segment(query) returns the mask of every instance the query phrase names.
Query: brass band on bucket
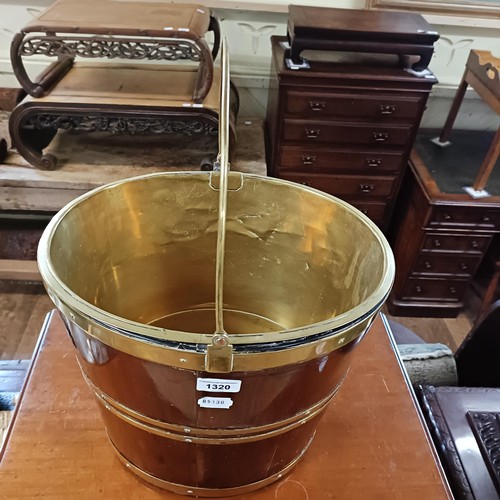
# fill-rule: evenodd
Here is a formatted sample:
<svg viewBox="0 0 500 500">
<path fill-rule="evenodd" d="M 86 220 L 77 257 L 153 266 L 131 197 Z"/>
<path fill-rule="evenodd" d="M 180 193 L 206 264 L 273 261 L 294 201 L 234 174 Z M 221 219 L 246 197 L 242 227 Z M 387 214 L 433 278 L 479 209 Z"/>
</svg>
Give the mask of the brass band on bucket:
<svg viewBox="0 0 500 500">
<path fill-rule="evenodd" d="M 287 419 L 265 425 L 235 429 L 227 428 L 210 429 L 196 428 L 173 424 L 151 418 L 126 406 L 112 398 L 97 387 L 84 375 L 87 382 L 93 390 L 98 401 L 106 410 L 127 423 L 147 432 L 162 437 L 188 443 L 198 443 L 208 445 L 222 445 L 252 442 L 270 438 L 290 431 L 306 423 L 320 414 L 325 408 L 338 391 L 345 377 L 336 385 L 331 393 L 323 399 L 305 410 Z"/>
<path fill-rule="evenodd" d="M 241 486 L 226 488 L 203 488 L 188 486 L 170 482 L 159 478 L 150 474 L 136 466 L 127 460 L 110 439 L 110 442 L 115 453 L 122 463 L 131 471 L 145 481 L 157 487 L 171 491 L 178 494 L 213 498 L 218 497 L 225 497 L 244 494 L 266 486 L 276 481 L 289 473 L 306 452 L 312 442 L 314 435 L 313 435 L 301 453 L 280 471 L 262 480 Z"/>
</svg>

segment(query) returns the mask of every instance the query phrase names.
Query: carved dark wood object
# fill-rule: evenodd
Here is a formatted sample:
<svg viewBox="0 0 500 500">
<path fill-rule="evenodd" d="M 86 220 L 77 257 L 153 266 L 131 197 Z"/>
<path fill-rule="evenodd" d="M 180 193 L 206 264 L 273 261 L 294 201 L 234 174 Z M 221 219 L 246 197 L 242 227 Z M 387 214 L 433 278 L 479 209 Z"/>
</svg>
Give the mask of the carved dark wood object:
<svg viewBox="0 0 500 500">
<path fill-rule="evenodd" d="M 349 9 L 336 9 L 291 5 L 289 9 L 288 30 L 288 38 L 290 45 L 290 57 L 293 63 L 299 65 L 303 62 L 300 55 L 303 50 L 320 50 L 362 52 L 382 54 L 397 54 L 403 61 L 410 56 L 417 56 L 418 60 L 407 65 L 415 71 L 420 72 L 427 68 L 433 53 L 433 44 L 440 37 L 420 14 Z"/>
<path fill-rule="evenodd" d="M 500 389 L 460 387 L 440 387 L 424 386 L 419 389 L 424 416 L 429 427 L 454 494 L 458 500 L 471 500 L 494 499 L 500 497 L 499 476 L 500 434 L 499 420 L 500 410 Z"/>
<path fill-rule="evenodd" d="M 218 124 L 218 114 L 210 110 L 200 111 L 196 110 L 184 111 L 174 108 L 141 109 L 115 106 L 77 105 L 64 104 L 47 106 L 31 101 L 25 106 L 18 106 L 12 114 L 9 123 L 10 133 L 18 151 L 29 163 L 41 169 L 52 170 L 57 167 L 57 157 L 50 153 L 44 154 L 43 150 L 48 146 L 59 130 L 73 130 L 89 132 L 109 132 L 113 134 L 144 135 L 156 135 L 163 134 L 208 135 L 217 136 Z M 231 129 L 232 143 L 234 143 L 234 133 Z"/>
<path fill-rule="evenodd" d="M 218 20 L 211 15 L 209 9 L 196 5 L 120 2 L 109 0 L 104 2 L 93 0 L 78 3 L 64 0 L 59 0 L 14 36 L 11 46 L 11 60 L 14 71 L 23 88 L 34 97 L 44 96 L 71 68 L 76 58 L 96 58 L 159 61 L 191 60 L 198 63 L 198 74 L 192 97 L 194 102 L 199 103 L 208 95 L 213 79 L 213 61 L 218 53 L 220 41 L 220 30 Z M 58 58 L 35 81 L 31 80 L 24 66 L 23 56 L 42 55 Z M 211 51 L 204 35 L 210 31 L 214 32 L 214 43 Z"/>
</svg>

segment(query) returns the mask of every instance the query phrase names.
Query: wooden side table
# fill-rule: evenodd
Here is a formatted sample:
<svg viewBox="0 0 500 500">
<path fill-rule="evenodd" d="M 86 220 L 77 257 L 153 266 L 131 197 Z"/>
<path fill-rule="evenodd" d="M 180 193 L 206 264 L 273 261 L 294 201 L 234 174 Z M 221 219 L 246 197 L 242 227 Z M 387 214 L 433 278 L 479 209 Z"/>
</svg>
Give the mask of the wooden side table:
<svg viewBox="0 0 500 500">
<path fill-rule="evenodd" d="M 213 83 L 202 105 L 193 105 L 190 95 L 196 86 L 197 69 L 178 66 L 162 67 L 147 65 L 128 66 L 124 65 L 77 64 L 72 67 L 61 81 L 44 97 L 35 98 L 28 96 L 14 109 L 9 120 L 10 135 L 17 150 L 30 164 L 42 169 L 51 170 L 57 167 L 57 158 L 52 154 L 45 154 L 43 150 L 49 145 L 59 129 L 87 132 L 108 132 L 112 134 L 142 135 L 183 134 L 189 136 L 217 136 L 220 106 L 220 68 L 215 68 Z M 235 142 L 235 127 L 237 106 L 233 106 L 230 131 L 232 147 Z"/>
<path fill-rule="evenodd" d="M 413 70 L 419 72 L 427 68 L 433 53 L 433 44 L 440 37 L 420 14 L 406 12 L 374 11 L 350 9 L 338 9 L 292 5 L 289 7 L 288 36 L 290 44 L 290 57 L 293 63 L 300 65 L 302 61 L 300 55 L 303 50 L 319 50 L 365 52 L 383 54 L 397 54 L 403 60 L 416 55 L 418 60 L 407 65 Z"/>
<path fill-rule="evenodd" d="M 466 65 L 465 71 L 439 138 L 435 139 L 434 143 L 443 147 L 451 145 L 450 138 L 452 128 L 467 89 L 469 85 L 474 89 L 485 103 L 500 116 L 500 58 L 494 56 L 488 51 L 471 50 Z M 486 186 L 492 171 L 500 155 L 500 126 L 492 141 L 491 146 L 480 166 L 472 187 L 475 192 L 481 192 Z"/>
<path fill-rule="evenodd" d="M 326 500 L 333 497 L 349 500 L 371 498 L 403 498 L 407 500 L 448 499 L 452 497 L 424 423 L 395 352 L 395 348 L 382 320 L 378 318 L 358 347 L 349 373 L 340 391 L 324 414 L 313 442 L 307 453 L 288 476 L 264 488 L 244 495 L 245 500 L 278 500 L 303 499 Z M 38 497 L 43 498 L 61 497 L 74 499 L 101 498 L 180 500 L 179 495 L 157 489 L 143 482 L 123 467 L 113 452 L 106 436 L 96 403 L 79 370 L 71 343 L 58 316 L 52 315 L 42 333 L 43 339 L 14 421 L 14 425 L 0 463 L 0 480 L 2 484 L 2 495 L 9 499 Z"/>
<path fill-rule="evenodd" d="M 58 158 L 43 152 L 60 129 L 135 135 L 181 134 L 186 135 L 217 135 L 220 103 L 220 68 L 214 68 L 213 60 L 217 55 L 220 39 L 219 25 L 207 8 L 200 5 L 127 2 L 108 0 L 79 3 L 69 0 L 59 0 L 15 35 L 11 47 L 11 59 L 15 74 L 23 87 L 30 95 L 13 110 L 9 123 L 13 145 L 30 164 L 45 170 L 55 169 Z M 33 55 L 44 55 L 58 58 L 34 82 L 28 77 L 22 58 Z M 131 64 L 103 63 L 89 66 L 75 61 L 76 58 L 104 59 L 126 59 Z M 235 141 L 234 129 L 239 102 L 236 88 L 232 86 L 233 104 L 231 122 L 231 146 Z M 208 31 L 214 31 L 213 50 L 209 49 L 205 36 Z M 135 63 L 154 60 L 168 63 L 151 65 Z M 195 64 L 171 64 L 181 60 L 192 60 Z M 212 169 L 211 161 L 207 161 L 201 168 Z"/>
<path fill-rule="evenodd" d="M 191 60 L 198 63 L 198 72 L 192 94 L 193 102 L 202 102 L 209 92 L 213 77 L 213 62 L 219 49 L 220 33 L 218 22 L 210 13 L 209 9 L 200 5 L 147 3 L 92 0 L 78 3 L 70 0 L 58 0 L 51 6 L 14 36 L 11 47 L 11 59 L 14 72 L 22 86 L 33 97 L 44 96 L 69 71 L 76 57 L 85 58 L 125 59 L 131 61 L 145 60 L 167 61 Z M 23 57 L 41 55 L 58 58 L 33 82 L 24 68 Z M 215 40 L 212 52 L 205 39 L 207 31 L 213 31 Z"/>
</svg>

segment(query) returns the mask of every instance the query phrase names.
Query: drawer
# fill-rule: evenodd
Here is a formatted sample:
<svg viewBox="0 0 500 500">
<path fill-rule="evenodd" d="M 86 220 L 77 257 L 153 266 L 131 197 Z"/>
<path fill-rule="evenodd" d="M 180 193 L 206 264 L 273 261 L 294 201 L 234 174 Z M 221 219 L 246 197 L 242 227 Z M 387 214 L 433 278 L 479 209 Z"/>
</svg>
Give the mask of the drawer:
<svg viewBox="0 0 500 500">
<path fill-rule="evenodd" d="M 281 178 L 312 187 L 342 198 L 349 197 L 363 198 L 380 197 L 389 197 L 392 193 L 396 178 L 392 176 L 382 177 L 347 175 L 325 175 L 317 174 L 313 175 L 294 173 L 287 173 L 279 176 Z"/>
<path fill-rule="evenodd" d="M 490 235 L 480 235 L 476 234 L 466 235 L 449 234 L 441 233 L 426 233 L 422 247 L 422 251 L 443 252 L 464 252 L 482 255 L 486 250 L 492 238 Z"/>
<path fill-rule="evenodd" d="M 299 115 L 303 117 L 319 118 L 328 117 L 333 118 L 366 119 L 370 121 L 378 121 L 386 123 L 403 121 L 411 124 L 420 113 L 421 103 L 421 98 L 396 96 L 385 94 L 372 95 L 360 94 L 339 94 L 292 91 L 286 91 L 285 96 L 285 115 Z"/>
<path fill-rule="evenodd" d="M 299 142 L 310 145 L 315 144 L 329 144 L 333 145 L 354 144 L 366 147 L 374 146 L 378 147 L 405 146 L 410 136 L 411 130 L 411 126 L 384 125 L 341 123 L 318 121 L 312 121 L 285 119 L 284 124 L 283 136 L 284 140 L 289 141 Z"/>
<path fill-rule="evenodd" d="M 412 270 L 414 274 L 441 275 L 447 275 L 462 276 L 466 277 L 473 276 L 481 260 L 481 256 L 473 256 L 465 254 L 459 255 L 447 255 L 432 253 L 424 253 L 419 256 L 415 265 Z"/>
<path fill-rule="evenodd" d="M 402 299 L 427 300 L 435 300 L 455 302 L 461 301 L 469 284 L 469 280 L 434 279 L 426 278 L 409 278 L 402 294 Z"/>
<path fill-rule="evenodd" d="M 384 222 L 384 218 L 387 205 L 386 203 L 370 202 L 359 200 L 344 199 L 349 203 L 359 210 L 377 224 L 380 224 Z"/>
<path fill-rule="evenodd" d="M 428 223 L 429 227 L 444 227 L 465 228 L 483 230 L 500 230 L 500 210 L 482 206 L 449 206 L 434 206 Z"/>
<path fill-rule="evenodd" d="M 332 150 L 313 148 L 305 148 L 290 146 L 286 146 L 281 149 L 280 165 L 278 169 L 283 170 L 320 171 L 323 170 L 367 170 L 373 174 L 391 172 L 397 172 L 402 169 L 405 157 L 402 153 L 381 152 L 375 151 Z"/>
</svg>

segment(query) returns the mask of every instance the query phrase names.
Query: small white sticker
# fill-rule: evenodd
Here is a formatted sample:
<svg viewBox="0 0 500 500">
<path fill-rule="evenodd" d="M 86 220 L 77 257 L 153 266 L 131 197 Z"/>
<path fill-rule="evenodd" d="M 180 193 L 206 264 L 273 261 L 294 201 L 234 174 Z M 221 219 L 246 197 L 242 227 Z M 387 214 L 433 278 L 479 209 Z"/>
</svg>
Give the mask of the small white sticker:
<svg viewBox="0 0 500 500">
<path fill-rule="evenodd" d="M 199 399 L 198 401 L 198 405 L 203 408 L 213 408 L 228 409 L 232 406 L 233 402 L 231 398 L 221 397 L 211 397 L 207 396 Z"/>
<path fill-rule="evenodd" d="M 213 392 L 217 392 L 236 393 L 240 391 L 241 385 L 241 380 L 218 379 L 216 378 L 197 378 L 196 390 L 200 391 Z"/>
</svg>

